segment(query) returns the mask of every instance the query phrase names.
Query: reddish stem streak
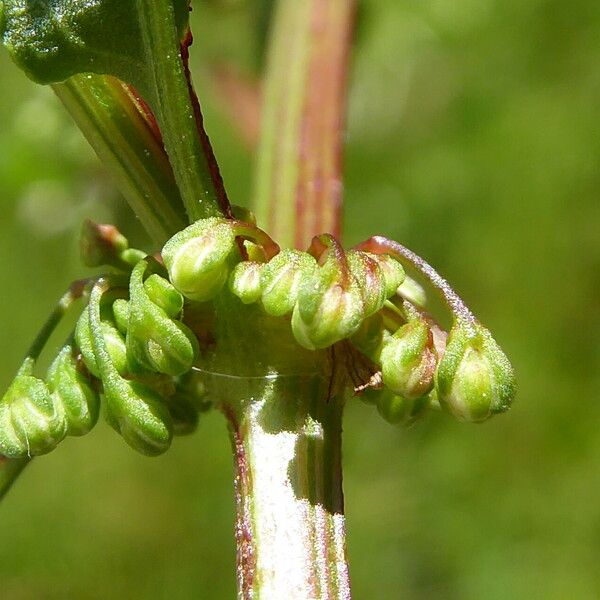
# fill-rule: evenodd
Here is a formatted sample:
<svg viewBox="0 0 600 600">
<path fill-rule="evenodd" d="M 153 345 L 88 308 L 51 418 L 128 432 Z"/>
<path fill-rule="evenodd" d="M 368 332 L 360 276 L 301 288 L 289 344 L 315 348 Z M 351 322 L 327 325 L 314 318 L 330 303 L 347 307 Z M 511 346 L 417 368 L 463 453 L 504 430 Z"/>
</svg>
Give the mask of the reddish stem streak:
<svg viewBox="0 0 600 600">
<path fill-rule="evenodd" d="M 236 504 L 236 523 L 235 532 L 237 552 L 237 566 L 238 588 L 241 592 L 243 600 L 252 600 L 253 596 L 254 577 L 256 568 L 256 561 L 252 526 L 249 503 L 252 488 L 250 468 L 247 459 L 243 441 L 243 435 L 239 424 L 233 411 L 224 404 L 222 409 L 228 421 L 232 438 L 236 473 L 234 480 L 234 488 Z"/>
<path fill-rule="evenodd" d="M 301 248 L 310 236 L 326 230 L 339 238 L 341 231 L 343 130 L 346 106 L 346 84 L 354 10 L 353 1 L 323 0 L 312 0 L 310 35 L 310 52 L 308 72 L 305 85 L 306 95 L 302 112 L 301 127 L 298 152 L 299 168 L 296 196 L 296 217 L 295 246 Z"/>
</svg>

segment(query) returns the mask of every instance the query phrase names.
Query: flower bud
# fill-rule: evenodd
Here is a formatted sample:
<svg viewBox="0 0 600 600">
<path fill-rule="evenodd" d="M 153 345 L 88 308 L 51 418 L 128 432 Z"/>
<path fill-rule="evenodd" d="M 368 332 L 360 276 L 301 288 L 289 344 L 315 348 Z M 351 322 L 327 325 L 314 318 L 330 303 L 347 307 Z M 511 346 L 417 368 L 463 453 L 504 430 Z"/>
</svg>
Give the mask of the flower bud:
<svg viewBox="0 0 600 600">
<path fill-rule="evenodd" d="M 117 298 L 114 302 L 112 306 L 113 315 L 115 324 L 117 328 L 122 334 L 126 334 L 129 324 L 129 302 L 122 298 Z"/>
<path fill-rule="evenodd" d="M 60 352 L 49 368 L 46 379 L 48 388 L 58 402 L 60 402 L 64 411 L 67 425 L 67 435 L 78 436 L 86 434 L 94 427 L 98 419 L 99 409 L 99 397 L 92 388 L 87 378 L 82 371 L 73 353 L 72 347 L 67 345 Z"/>
<path fill-rule="evenodd" d="M 77 323 L 75 330 L 75 341 L 80 351 L 85 365 L 90 372 L 96 377 L 100 377 L 100 372 L 98 367 L 94 350 L 89 317 L 89 310 L 87 306 L 81 314 Z M 112 362 L 119 373 L 123 374 L 127 372 L 128 368 L 128 361 L 126 345 L 124 337 L 114 324 L 108 321 L 101 321 L 101 328 L 106 347 Z"/>
<path fill-rule="evenodd" d="M 384 385 L 394 393 L 410 400 L 418 398 L 426 394 L 432 389 L 436 364 L 436 357 L 431 330 L 425 320 L 417 317 L 411 320 L 400 328 L 396 333 L 387 340 L 381 352 L 382 373 Z"/>
<path fill-rule="evenodd" d="M 127 381 L 117 376 L 104 381 L 106 409 L 106 419 L 110 426 L 118 432 L 129 445 L 140 453 L 150 456 L 158 455 L 166 451 L 170 446 L 172 440 L 173 430 L 172 420 L 168 410 L 162 398 L 148 386 L 135 381 Z"/>
<path fill-rule="evenodd" d="M 479 324 L 467 324 L 457 321 L 453 327 L 448 337 L 446 349 L 437 369 L 436 378 L 436 387 L 438 399 L 441 406 L 461 421 L 482 422 L 494 414 L 508 410 L 512 402 L 515 391 L 514 373 L 508 360 L 489 332 Z"/>
<path fill-rule="evenodd" d="M 170 318 L 176 318 L 180 316 L 183 310 L 184 300 L 182 295 L 177 291 L 173 285 L 164 278 L 156 274 L 151 274 L 144 282 L 144 288 L 149 299 L 155 304 L 165 311 Z"/>
<path fill-rule="evenodd" d="M 301 285 L 304 280 L 313 276 L 317 271 L 317 264 L 315 259 L 307 253 L 295 250 L 284 249 L 271 259 L 262 269 L 260 285 L 262 290 L 262 304 L 267 313 L 274 316 L 281 316 L 291 313 L 296 303 Z"/>
<path fill-rule="evenodd" d="M 345 277 L 336 258 L 330 255 L 325 263 L 314 275 L 303 280 L 298 295 L 298 299 L 292 315 L 292 328 L 294 336 L 300 345 L 311 350 L 325 348 L 352 335 L 358 330 L 364 315 L 364 305 L 361 291 L 354 277 Z"/>
<path fill-rule="evenodd" d="M 257 262 L 247 261 L 243 261 L 236 265 L 231 274 L 229 281 L 229 287 L 232 293 L 240 299 L 245 304 L 252 304 L 258 301 L 261 296 L 261 274 L 263 265 Z"/>
<path fill-rule="evenodd" d="M 97 224 L 90 220 L 86 220 L 83 225 L 80 240 L 80 250 L 83 263 L 89 267 L 94 267 L 107 265 L 127 270 L 144 257 L 144 253 L 138 250 L 130 249 L 128 240 L 112 225 Z"/>
<path fill-rule="evenodd" d="M 362 296 L 364 307 L 364 317 L 368 317 L 381 309 L 386 299 L 386 283 L 383 271 L 375 257 L 364 252 L 358 251 L 348 251 L 347 258 L 350 271 L 356 280 Z"/>
<path fill-rule="evenodd" d="M 408 399 L 395 395 L 390 390 L 384 390 L 379 396 L 377 400 L 377 408 L 379 413 L 385 420 L 391 424 L 396 425 L 410 426 L 417 420 L 425 415 L 429 408 L 429 398 L 427 395 L 414 399 Z"/>
<path fill-rule="evenodd" d="M 173 375 L 179 375 L 191 369 L 198 353 L 198 342 L 192 331 L 182 323 L 174 320 L 159 306 L 150 299 L 142 279 L 148 264 L 142 261 L 133 269 L 130 280 L 129 325 L 127 332 L 127 348 L 130 358 L 131 367 L 135 370 L 146 370 Z M 172 309 L 175 303 L 163 294 L 162 302 Z M 151 289 L 156 293 L 160 290 L 155 279 Z M 172 296 L 169 290 L 168 296 Z"/>
<path fill-rule="evenodd" d="M 93 348 L 93 343 L 89 320 L 89 312 L 87 306 L 82 312 L 77 323 L 74 336 L 77 346 L 81 352 L 84 363 L 87 368 L 94 376 L 99 377 L 100 375 Z M 111 323 L 103 321 L 101 327 L 106 340 L 107 348 L 113 362 L 118 365 L 119 372 L 125 372 L 127 364 L 125 341 L 123 337 L 117 329 Z"/>
<path fill-rule="evenodd" d="M 227 280 L 229 269 L 229 257 L 235 247 L 235 232 L 225 219 L 217 218 L 201 219 L 173 236 L 165 245 L 162 251 L 162 257 L 172 283 L 185 297 L 200 302 L 211 300 L 217 295 Z"/>
<path fill-rule="evenodd" d="M 386 254 L 380 255 L 372 255 L 378 262 L 383 273 L 385 284 L 385 297 L 389 298 L 395 295 L 399 287 L 402 285 L 406 278 L 405 272 L 400 262 L 399 262 L 391 256 Z"/>
<path fill-rule="evenodd" d="M 12 458 L 41 455 L 50 452 L 65 437 L 67 429 L 65 415 L 60 402 L 52 396 L 42 380 L 32 375 L 34 360 L 28 357 L 23 364 L 9 388 L 0 402 L 0 454 Z"/>
</svg>

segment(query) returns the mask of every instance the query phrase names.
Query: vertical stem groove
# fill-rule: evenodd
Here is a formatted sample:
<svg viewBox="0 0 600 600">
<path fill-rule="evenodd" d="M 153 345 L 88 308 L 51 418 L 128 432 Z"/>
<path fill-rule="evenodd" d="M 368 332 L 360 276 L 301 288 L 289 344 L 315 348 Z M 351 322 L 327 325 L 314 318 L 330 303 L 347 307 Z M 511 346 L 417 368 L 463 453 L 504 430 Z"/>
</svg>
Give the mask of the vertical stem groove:
<svg viewBox="0 0 600 600">
<path fill-rule="evenodd" d="M 339 237 L 341 230 L 343 129 L 346 104 L 346 84 L 355 0 L 308 0 L 304 2 L 280 0 L 275 19 L 268 63 L 262 131 L 255 186 L 254 206 L 258 219 L 283 246 L 304 247 L 314 235 L 326 231 Z"/>
</svg>

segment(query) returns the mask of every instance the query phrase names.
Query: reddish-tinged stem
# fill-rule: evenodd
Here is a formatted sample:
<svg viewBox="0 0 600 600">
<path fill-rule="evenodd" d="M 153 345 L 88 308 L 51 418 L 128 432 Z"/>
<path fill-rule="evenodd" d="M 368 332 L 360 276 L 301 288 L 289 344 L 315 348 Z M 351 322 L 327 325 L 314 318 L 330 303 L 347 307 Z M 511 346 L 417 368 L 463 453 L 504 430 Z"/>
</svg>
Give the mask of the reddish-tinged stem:
<svg viewBox="0 0 600 600">
<path fill-rule="evenodd" d="M 353 17 L 353 3 L 333 0 L 313 0 L 311 9 L 310 42 L 311 52 L 306 83 L 306 96 L 302 112 L 300 137 L 298 150 L 299 172 L 296 196 L 296 216 L 295 245 L 300 248 L 310 236 L 322 231 L 328 232 L 339 238 L 341 233 L 343 128 L 346 106 L 346 82 Z"/>
<path fill-rule="evenodd" d="M 270 51 L 262 120 L 262 134 L 258 164 L 254 205 L 258 219 L 282 245 L 301 248 L 316 234 L 326 231 L 339 237 L 341 226 L 343 128 L 346 105 L 346 84 L 350 43 L 353 26 L 354 0 L 280 0 L 276 15 Z"/>
</svg>

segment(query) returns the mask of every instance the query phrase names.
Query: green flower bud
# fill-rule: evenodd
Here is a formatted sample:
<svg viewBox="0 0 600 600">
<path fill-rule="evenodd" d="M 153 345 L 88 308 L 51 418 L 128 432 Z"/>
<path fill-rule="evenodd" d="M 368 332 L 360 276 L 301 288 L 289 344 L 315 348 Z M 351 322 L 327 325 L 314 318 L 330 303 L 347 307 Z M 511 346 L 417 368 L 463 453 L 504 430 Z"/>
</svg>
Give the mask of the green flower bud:
<svg viewBox="0 0 600 600">
<path fill-rule="evenodd" d="M 252 304 L 256 302 L 260 299 L 262 290 L 261 287 L 261 274 L 263 265 L 257 262 L 247 261 L 237 263 L 231 274 L 229 281 L 229 287 L 232 293 L 240 299 L 245 304 Z"/>
<path fill-rule="evenodd" d="M 400 287 L 406 279 L 405 271 L 400 262 L 399 262 L 391 256 L 386 254 L 378 255 L 370 255 L 378 261 L 380 267 L 383 273 L 385 284 L 385 297 L 389 298 L 395 295 Z"/>
<path fill-rule="evenodd" d="M 173 425 L 170 413 L 162 397 L 149 387 L 139 382 L 126 380 L 119 377 L 107 380 L 103 379 L 105 393 L 104 397 L 106 406 L 106 419 L 110 426 L 117 431 L 130 446 L 141 453 L 150 456 L 158 455 L 164 452 L 170 447 L 173 433 Z"/>
<path fill-rule="evenodd" d="M 85 365 L 90 372 L 96 377 L 100 377 L 100 373 L 93 348 L 93 343 L 89 317 L 89 309 L 86 307 L 81 314 L 77 323 L 75 330 L 75 341 L 80 351 Z M 123 336 L 114 324 L 108 321 L 101 321 L 101 328 L 105 343 L 112 362 L 119 373 L 123 374 L 127 372 L 128 368 L 128 360 L 125 340 Z"/>
<path fill-rule="evenodd" d="M 227 280 L 229 269 L 229 257 L 235 247 L 235 231 L 224 218 L 210 218 L 200 220 L 173 236 L 165 245 L 162 251 L 162 257 L 172 283 L 184 296 L 192 300 L 202 302 L 210 300 L 217 295 Z"/>
<path fill-rule="evenodd" d="M 479 324 L 464 323 L 457 321 L 450 332 L 444 354 L 438 366 L 436 376 L 436 389 L 440 406 L 461 421 L 482 422 L 494 414 L 506 411 L 511 405 L 515 392 L 514 372 L 507 358 L 489 332 Z"/>
<path fill-rule="evenodd" d="M 330 256 L 316 274 L 303 280 L 298 295 L 298 299 L 292 315 L 292 331 L 299 344 L 308 349 L 314 350 L 324 348 L 353 335 L 359 328 L 364 316 L 364 305 L 361 291 L 354 277 L 341 271 L 338 260 L 334 256 Z"/>
<path fill-rule="evenodd" d="M 61 403 L 51 394 L 43 381 L 32 375 L 34 363 L 33 358 L 27 358 L 23 364 L 9 388 L 0 402 L 0 454 L 12 458 L 41 455 L 50 452 L 66 436 L 67 424 Z"/>
<path fill-rule="evenodd" d="M 172 421 L 169 413 L 160 396 L 148 386 L 136 381 L 124 380 L 116 370 L 110 355 L 103 333 L 100 306 L 102 295 L 107 291 L 109 283 L 107 280 L 99 280 L 92 290 L 88 307 L 89 317 L 89 327 L 91 332 L 92 348 L 103 386 L 107 421 L 124 439 L 133 448 L 146 455 L 157 455 L 167 450 L 172 440 Z"/>
<path fill-rule="evenodd" d="M 290 313 L 294 309 L 302 282 L 316 274 L 318 270 L 317 261 L 307 253 L 296 250 L 284 249 L 270 260 L 262 269 L 260 285 L 262 290 L 262 304 L 267 313 L 274 316 L 282 316 Z"/>
<path fill-rule="evenodd" d="M 83 263 L 87 266 L 92 267 L 107 265 L 120 269 L 127 270 L 145 256 L 144 252 L 129 248 L 128 240 L 112 225 L 97 224 L 90 220 L 86 220 L 83 225 L 80 240 L 80 249 Z"/>
<path fill-rule="evenodd" d="M 129 325 L 129 302 L 123 298 L 119 298 L 114 301 L 112 306 L 113 314 L 114 321 L 117 328 L 121 333 L 126 334 Z"/>
<path fill-rule="evenodd" d="M 184 303 L 183 297 L 170 282 L 157 274 L 151 274 L 144 282 L 144 288 L 149 299 L 163 310 L 171 318 L 176 318 L 180 316 L 182 312 Z"/>
<path fill-rule="evenodd" d="M 127 334 L 127 347 L 132 368 L 139 370 L 148 370 L 171 375 L 179 375 L 191 369 L 199 351 L 197 339 L 188 327 L 182 323 L 174 320 L 159 306 L 151 300 L 144 285 L 143 276 L 148 265 L 146 261 L 142 261 L 133 269 L 130 280 L 129 323 Z M 162 302 L 173 307 L 171 290 L 169 289 Z M 155 279 L 152 288 L 154 293 L 160 291 Z"/>
<path fill-rule="evenodd" d="M 80 436 L 89 432 L 95 425 L 98 419 L 99 409 L 99 397 L 93 389 L 74 356 L 72 347 L 67 345 L 60 352 L 49 368 L 46 379 L 48 389 L 61 404 L 64 410 L 67 426 L 67 435 Z"/>
<path fill-rule="evenodd" d="M 395 395 L 390 390 L 385 390 L 379 396 L 377 400 L 377 408 L 379 413 L 385 420 L 391 424 L 396 425 L 410 426 L 417 420 L 425 415 L 429 408 L 429 398 L 427 395 L 414 399 L 408 399 Z"/>
<path fill-rule="evenodd" d="M 356 281 L 361 292 L 364 306 L 364 316 L 367 317 L 375 313 L 381 309 L 386 299 L 386 283 L 383 272 L 379 263 L 374 256 L 360 251 L 348 251 L 347 258 L 350 270 Z"/>
<path fill-rule="evenodd" d="M 410 400 L 418 398 L 428 393 L 433 387 L 436 362 L 436 354 L 434 349 L 432 332 L 424 319 L 417 317 L 405 324 L 392 336 L 387 340 L 381 352 L 382 373 L 384 385 L 394 393 Z"/>
</svg>

